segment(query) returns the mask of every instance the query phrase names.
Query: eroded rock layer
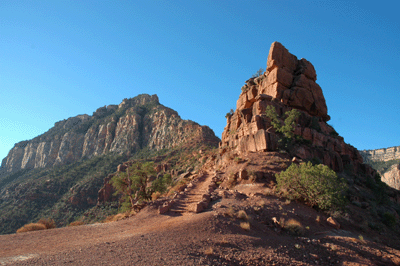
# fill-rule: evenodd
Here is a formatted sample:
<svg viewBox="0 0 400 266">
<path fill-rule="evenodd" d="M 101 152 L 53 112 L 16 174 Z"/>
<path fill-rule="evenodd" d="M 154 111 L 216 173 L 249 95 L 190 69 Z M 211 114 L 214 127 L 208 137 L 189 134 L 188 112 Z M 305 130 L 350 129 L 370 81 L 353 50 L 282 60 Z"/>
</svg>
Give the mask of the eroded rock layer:
<svg viewBox="0 0 400 266">
<path fill-rule="evenodd" d="M 149 95 L 143 94 L 131 99 L 124 99 L 120 105 L 111 105 L 100 108 L 91 116 L 87 115 L 81 115 L 58 122 L 47 132 L 31 140 L 17 143 L 2 162 L 3 174 L 17 171 L 23 169 L 29 169 L 50 167 L 54 165 L 62 165 L 74 162 L 84 158 L 89 158 L 111 152 L 132 154 L 142 149 L 159 150 L 174 147 L 183 142 L 196 140 L 200 142 L 217 144 L 219 140 L 208 126 L 201 126 L 192 121 L 181 119 L 177 112 L 160 104 L 157 95 Z"/>
<path fill-rule="evenodd" d="M 286 112 L 294 108 L 298 109 L 301 114 L 297 122 L 294 134 L 306 140 L 306 144 L 295 145 L 291 151 L 292 154 L 301 159 L 317 159 L 337 171 L 342 171 L 346 168 L 356 171 L 361 171 L 372 176 L 376 171 L 367 165 L 363 164 L 363 159 L 359 152 L 353 146 L 346 144 L 331 126 L 325 123 L 330 119 L 322 91 L 316 82 L 316 73 L 312 64 L 305 59 L 298 59 L 293 55 L 280 43 L 274 42 L 269 52 L 266 72 L 261 76 L 247 80 L 237 102 L 237 108 L 233 114 L 227 116 L 227 124 L 222 135 L 222 140 L 220 144 L 220 153 L 223 154 L 225 149 L 231 149 L 238 153 L 272 151 L 277 150 L 279 138 L 265 113 L 267 106 L 273 106 L 283 120 Z"/>
</svg>

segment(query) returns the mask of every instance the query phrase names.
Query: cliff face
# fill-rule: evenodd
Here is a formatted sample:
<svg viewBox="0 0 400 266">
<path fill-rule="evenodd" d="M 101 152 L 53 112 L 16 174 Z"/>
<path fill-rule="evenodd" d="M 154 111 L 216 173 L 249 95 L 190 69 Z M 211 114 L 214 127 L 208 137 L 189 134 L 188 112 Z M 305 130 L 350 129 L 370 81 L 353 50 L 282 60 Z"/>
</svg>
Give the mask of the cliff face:
<svg viewBox="0 0 400 266">
<path fill-rule="evenodd" d="M 393 188 L 400 190 L 400 146 L 393 147 L 373 150 L 367 150 L 361 151 L 361 155 L 363 156 L 364 160 L 379 172 L 381 176 L 383 181 Z"/>
<path fill-rule="evenodd" d="M 266 117 L 265 112 L 268 106 L 273 106 L 280 117 L 285 118 L 285 112 L 294 108 L 299 110 L 301 115 L 297 120 L 294 134 L 305 140 L 308 144 L 295 145 L 290 153 L 301 159 L 317 159 L 329 166 L 336 171 L 342 171 L 346 169 L 351 169 L 355 172 L 360 171 L 373 176 L 374 170 L 367 165 L 363 164 L 363 159 L 357 149 L 345 143 L 332 127 L 326 123 L 330 118 L 328 114 L 325 100 L 321 88 L 316 82 L 316 73 L 312 64 L 304 59 L 298 59 L 279 43 L 275 42 L 271 46 L 268 59 L 266 72 L 261 76 L 247 80 L 238 99 L 236 111 L 227 117 L 227 125 L 224 130 L 220 146 L 221 154 L 228 148 L 238 153 L 272 151 L 278 150 L 278 136 L 271 124 L 270 119 Z"/>
<path fill-rule="evenodd" d="M 13 233 L 20 227 L 27 223 L 36 221 L 44 217 L 52 217 L 58 225 L 66 225 L 83 215 L 97 204 L 99 190 L 104 184 L 104 178 L 115 171 L 118 165 L 130 158 L 155 158 L 156 151 L 160 151 L 156 156 L 168 161 L 170 167 L 178 165 L 178 161 L 187 160 L 189 165 L 198 160 L 199 151 L 217 147 L 220 140 L 209 127 L 200 125 L 190 120 L 182 120 L 177 112 L 160 104 L 156 95 L 140 95 L 134 98 L 123 100 L 121 104 L 106 106 L 98 109 L 91 115 L 81 115 L 58 122 L 47 132 L 31 140 L 17 143 L 4 160 L 0 169 L 0 234 Z M 118 202 L 108 203 L 108 211 L 118 207 Z M 99 213 L 92 217 L 101 217 Z M 161 164 L 160 160 L 156 163 Z"/>
<path fill-rule="evenodd" d="M 393 164 L 382 176 L 382 180 L 390 186 L 396 189 L 400 190 L 400 164 Z"/>
<path fill-rule="evenodd" d="M 385 148 L 381 149 L 369 150 L 365 150 L 361 151 L 362 157 L 363 155 L 364 160 L 369 161 L 385 161 L 396 160 L 400 159 L 400 146 L 396 146 L 396 147 Z"/>
<path fill-rule="evenodd" d="M 50 167 L 54 165 L 63 165 L 78 161 L 82 158 L 89 158 L 110 152 L 132 154 L 144 148 L 151 150 L 159 150 L 173 147 L 194 137 L 200 142 L 218 143 L 219 140 L 211 129 L 206 126 L 201 126 L 191 121 L 182 120 L 176 112 L 159 104 L 157 95 L 141 95 L 131 99 L 126 99 L 120 104 L 99 108 L 92 116 L 86 115 L 81 115 L 58 122 L 47 132 L 31 140 L 17 143 L 2 162 L 3 173 L 9 173 L 24 169 L 29 169 Z"/>
</svg>

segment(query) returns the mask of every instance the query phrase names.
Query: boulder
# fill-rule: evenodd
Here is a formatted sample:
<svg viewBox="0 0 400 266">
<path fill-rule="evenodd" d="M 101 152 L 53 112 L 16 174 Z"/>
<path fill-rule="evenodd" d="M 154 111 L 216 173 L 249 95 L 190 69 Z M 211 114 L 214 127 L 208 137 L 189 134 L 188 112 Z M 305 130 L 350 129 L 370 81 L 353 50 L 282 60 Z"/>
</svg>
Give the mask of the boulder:
<svg viewBox="0 0 400 266">
<path fill-rule="evenodd" d="M 340 225 L 334 218 L 330 217 L 327 219 L 328 224 L 333 227 L 337 229 L 341 228 L 340 227 Z"/>
</svg>

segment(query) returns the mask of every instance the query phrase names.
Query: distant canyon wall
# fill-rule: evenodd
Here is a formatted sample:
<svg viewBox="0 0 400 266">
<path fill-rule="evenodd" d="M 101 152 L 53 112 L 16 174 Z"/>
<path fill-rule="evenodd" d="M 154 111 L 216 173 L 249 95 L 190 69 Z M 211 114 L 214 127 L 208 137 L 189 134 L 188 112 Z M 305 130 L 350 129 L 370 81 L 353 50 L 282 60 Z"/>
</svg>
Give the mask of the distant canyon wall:
<svg viewBox="0 0 400 266">
<path fill-rule="evenodd" d="M 376 164 L 373 162 L 386 162 L 394 160 L 400 160 L 400 146 L 396 146 L 394 147 L 386 148 L 371 150 L 364 150 L 360 152 L 366 162 L 372 165 Z M 381 169 L 377 169 L 381 176 L 383 182 L 387 183 L 390 186 L 396 189 L 400 190 L 400 164 L 396 161 L 391 165 L 387 168 Z"/>
<path fill-rule="evenodd" d="M 370 161 L 368 160 L 375 161 L 388 161 L 393 160 L 400 159 L 400 146 L 396 146 L 394 147 L 386 148 L 371 150 L 366 150 L 360 151 L 360 152 L 363 157 L 365 161 Z"/>
</svg>

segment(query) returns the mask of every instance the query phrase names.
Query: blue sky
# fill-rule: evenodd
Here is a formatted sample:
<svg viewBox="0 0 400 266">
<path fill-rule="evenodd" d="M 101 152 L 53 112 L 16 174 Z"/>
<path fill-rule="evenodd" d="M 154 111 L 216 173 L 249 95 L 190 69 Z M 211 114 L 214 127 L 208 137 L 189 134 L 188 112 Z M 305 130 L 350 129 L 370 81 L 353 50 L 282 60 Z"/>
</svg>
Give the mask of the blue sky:
<svg viewBox="0 0 400 266">
<path fill-rule="evenodd" d="M 219 138 L 226 124 L 225 114 L 235 106 L 243 83 L 261 67 L 265 68 L 271 42 L 279 41 L 292 53 L 313 63 L 317 73 L 317 82 L 322 88 L 331 118 L 330 123 L 347 142 L 359 149 L 373 149 L 400 145 L 399 110 L 400 88 L 400 23 L 394 1 L 251 1 L 209 1 L 205 0 L 177 1 L 35 1 L 0 1 L 0 161 L 17 142 L 30 139 L 45 132 L 58 121 L 81 114 L 92 114 L 97 108 L 111 104 L 118 104 L 125 98 L 130 98 L 142 93 L 157 94 L 162 104 L 177 111 L 183 119 L 189 119 L 211 127 Z"/>
</svg>

